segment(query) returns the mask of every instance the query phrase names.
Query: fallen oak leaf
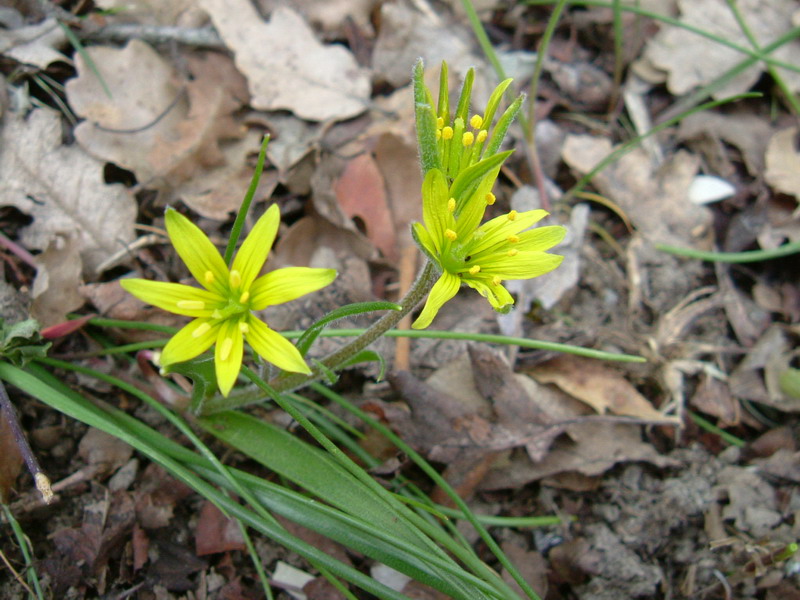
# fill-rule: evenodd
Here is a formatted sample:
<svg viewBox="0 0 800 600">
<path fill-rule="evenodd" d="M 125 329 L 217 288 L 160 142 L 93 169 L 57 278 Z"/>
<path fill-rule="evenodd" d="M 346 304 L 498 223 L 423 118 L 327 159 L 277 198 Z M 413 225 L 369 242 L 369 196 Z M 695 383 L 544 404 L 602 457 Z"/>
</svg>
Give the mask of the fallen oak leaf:
<svg viewBox="0 0 800 600">
<path fill-rule="evenodd" d="M 658 421 L 679 423 L 678 418 L 665 415 L 659 411 L 627 381 L 621 373 L 602 362 L 565 354 L 531 369 L 530 373 L 539 383 L 554 384 L 568 394 L 592 407 L 599 414 L 604 414 L 609 411 L 618 415 L 635 417 L 647 421 Z"/>
</svg>

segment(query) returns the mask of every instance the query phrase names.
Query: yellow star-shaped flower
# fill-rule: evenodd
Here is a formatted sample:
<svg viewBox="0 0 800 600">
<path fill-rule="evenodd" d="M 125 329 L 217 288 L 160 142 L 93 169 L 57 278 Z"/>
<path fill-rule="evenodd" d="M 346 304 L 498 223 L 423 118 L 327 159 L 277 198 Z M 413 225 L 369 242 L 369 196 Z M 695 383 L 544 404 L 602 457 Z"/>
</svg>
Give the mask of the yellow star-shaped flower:
<svg viewBox="0 0 800 600">
<path fill-rule="evenodd" d="M 195 358 L 215 344 L 215 370 L 219 388 L 224 397 L 229 394 L 241 370 L 244 340 L 262 357 L 285 371 L 311 373 L 310 369 L 294 345 L 272 329 L 253 313 L 269 306 L 284 303 L 320 289 L 331 283 L 336 276 L 335 270 L 295 267 L 279 269 L 258 277 L 275 238 L 280 220 L 278 205 L 272 205 L 258 221 L 239 249 L 229 270 L 217 249 L 200 229 L 175 210 L 167 209 L 165 219 L 167 231 L 174 248 L 203 289 L 181 284 L 134 279 L 121 280 L 122 287 L 137 298 L 167 311 L 194 318 L 171 339 L 162 350 L 161 362 L 164 367 Z"/>
<path fill-rule="evenodd" d="M 412 233 L 422 249 L 437 266 L 442 274 L 431 290 L 423 310 L 411 327 L 421 330 L 430 324 L 440 308 L 457 293 L 463 282 L 485 296 L 496 311 L 507 312 L 515 301 L 502 282 L 509 279 L 529 279 L 549 272 L 559 266 L 564 257 L 544 252 L 561 242 L 567 232 L 563 226 L 550 226 L 533 229 L 528 229 L 548 214 L 545 210 L 513 211 L 490 220 L 479 226 L 487 206 L 493 204 L 494 197 L 491 190 L 498 172 L 486 176 L 472 193 L 459 201 L 451 196 L 445 176 L 439 169 L 431 169 L 426 176 L 422 187 L 424 225 L 415 222 Z"/>
</svg>

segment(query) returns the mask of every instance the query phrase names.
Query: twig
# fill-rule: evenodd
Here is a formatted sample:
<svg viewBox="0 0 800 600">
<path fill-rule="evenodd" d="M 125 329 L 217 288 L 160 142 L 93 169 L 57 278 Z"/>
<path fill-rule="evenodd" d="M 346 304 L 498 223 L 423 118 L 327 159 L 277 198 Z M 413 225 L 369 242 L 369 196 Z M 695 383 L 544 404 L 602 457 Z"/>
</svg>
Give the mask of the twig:
<svg viewBox="0 0 800 600">
<path fill-rule="evenodd" d="M 4 385 L 0 381 L 0 412 L 5 417 L 15 442 L 30 472 L 34 479 L 36 487 L 42 495 L 45 502 L 49 504 L 52 500 L 54 495 L 50 485 L 50 480 L 43 472 L 23 432 L 16 413 L 8 395 Z"/>
<path fill-rule="evenodd" d="M 224 49 L 225 45 L 216 30 L 211 26 L 199 28 L 191 28 L 172 26 L 162 26 L 120 23 L 103 26 L 97 29 L 85 27 L 76 33 L 81 39 L 97 42 L 126 42 L 132 39 L 139 39 L 152 44 L 162 44 L 170 42 L 175 42 L 189 46 L 213 49 Z"/>
</svg>

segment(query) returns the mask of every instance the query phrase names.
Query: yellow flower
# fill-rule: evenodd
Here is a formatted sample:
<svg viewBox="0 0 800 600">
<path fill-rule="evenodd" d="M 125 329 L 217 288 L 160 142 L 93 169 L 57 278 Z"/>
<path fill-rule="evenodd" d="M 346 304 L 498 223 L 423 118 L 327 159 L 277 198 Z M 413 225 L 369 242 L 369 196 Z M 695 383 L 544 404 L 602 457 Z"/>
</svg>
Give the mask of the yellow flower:
<svg viewBox="0 0 800 600">
<path fill-rule="evenodd" d="M 451 197 L 444 173 L 437 169 L 431 169 L 426 175 L 422 189 L 424 226 L 418 223 L 413 224 L 413 234 L 422 249 L 441 271 L 441 276 L 432 288 L 422 312 L 411 327 L 421 330 L 430 324 L 440 308 L 457 293 L 463 282 L 487 298 L 494 309 L 503 312 L 509 311 L 515 300 L 501 283 L 505 280 L 533 278 L 551 271 L 561 264 L 563 257 L 544 252 L 561 242 L 567 232 L 563 226 L 550 226 L 533 229 L 528 229 L 548 214 L 545 210 L 532 210 L 519 213 L 513 210 L 479 226 L 487 206 L 495 201 L 491 191 L 497 172 L 485 177 L 470 196 L 460 199 Z"/>
<path fill-rule="evenodd" d="M 268 306 L 286 302 L 322 288 L 332 282 L 336 275 L 335 270 L 298 267 L 279 269 L 259 277 L 259 273 L 266 259 L 276 235 L 280 219 L 278 205 L 272 205 L 258 221 L 239 249 L 229 270 L 217 249 L 200 229 L 175 210 L 167 209 L 165 220 L 170 239 L 177 252 L 203 289 L 175 283 L 157 282 L 140 279 L 125 279 L 120 282 L 124 289 L 141 300 L 170 312 L 195 318 L 167 342 L 160 356 L 163 367 L 195 358 L 215 344 L 215 368 L 218 386 L 223 395 L 227 397 L 241 370 L 244 340 L 262 357 L 285 371 L 311 373 L 296 347 L 252 313 Z"/>
</svg>

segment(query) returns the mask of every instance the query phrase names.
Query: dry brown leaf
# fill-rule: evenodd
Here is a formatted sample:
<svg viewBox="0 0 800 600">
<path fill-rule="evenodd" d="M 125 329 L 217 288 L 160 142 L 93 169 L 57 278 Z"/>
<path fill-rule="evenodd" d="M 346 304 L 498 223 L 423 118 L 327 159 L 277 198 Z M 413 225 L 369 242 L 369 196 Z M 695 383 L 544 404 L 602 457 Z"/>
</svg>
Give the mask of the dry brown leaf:
<svg viewBox="0 0 800 600">
<path fill-rule="evenodd" d="M 421 55 L 429 68 L 436 68 L 444 59 L 449 63 L 451 81 L 455 79 L 453 74 L 465 74 L 468 68 L 480 62 L 470 51 L 465 31 L 456 26 L 448 26 L 440 15 L 431 10 L 423 12 L 409 3 L 400 2 L 382 3 L 380 18 L 381 26 L 372 57 L 372 66 L 376 77 L 386 81 L 396 88 L 410 82 L 413 65 Z"/>
<path fill-rule="evenodd" d="M 97 467 L 101 474 L 111 474 L 128 462 L 133 453 L 132 447 L 120 439 L 95 428 L 90 428 L 81 439 L 78 449 L 78 455 L 90 466 Z"/>
<path fill-rule="evenodd" d="M 722 75 L 745 58 L 743 54 L 716 41 L 696 34 L 680 26 L 665 25 L 659 33 L 649 41 L 644 56 L 659 68 L 668 72 L 668 88 L 673 95 L 682 95 L 697 87 L 705 85 Z M 795 0 L 737 0 L 737 7 L 758 43 L 763 47 L 777 39 L 792 28 L 792 15 L 797 8 Z M 743 32 L 726 0 L 680 0 L 681 21 L 750 49 L 751 43 Z M 758 61 L 712 92 L 713 98 L 720 99 L 748 91 L 757 81 L 764 69 L 764 62 Z M 800 44 L 794 39 L 771 53 L 772 57 L 791 64 L 800 64 Z M 776 66 L 777 71 L 792 91 L 800 90 L 800 74 Z"/>
<path fill-rule="evenodd" d="M 70 62 L 68 58 L 55 49 L 67 45 L 67 40 L 63 30 L 59 25 L 55 18 L 49 18 L 39 23 L 14 29 L 0 29 L 0 53 L 21 63 L 44 69 L 53 62 L 58 61 Z"/>
<path fill-rule="evenodd" d="M 205 13 L 197 7 L 197 0 L 171 0 L 167 2 L 160 0 L 96 0 L 95 4 L 99 7 L 110 12 L 104 18 L 112 23 L 121 22 L 131 22 L 141 25 L 156 25 L 169 26 L 176 25 L 184 27 L 199 27 L 206 19 Z"/>
<path fill-rule="evenodd" d="M 539 383 L 554 384 L 567 393 L 590 406 L 600 415 L 609 412 L 619 415 L 635 417 L 644 420 L 668 421 L 673 419 L 662 414 L 627 381 L 623 375 L 603 362 L 571 355 L 564 355 L 549 361 L 532 369 L 530 373 Z"/>
<path fill-rule="evenodd" d="M 773 133 L 773 129 L 765 118 L 742 111 L 731 114 L 726 114 L 709 111 L 703 111 L 692 114 L 681 120 L 678 130 L 678 139 L 683 140 L 695 138 L 703 134 L 722 140 L 737 147 L 741 152 L 748 171 L 752 176 L 760 176 L 765 170 L 765 155 L 769 140 Z"/>
<path fill-rule="evenodd" d="M 372 28 L 372 12 L 379 3 L 378 0 L 326 0 L 322 2 L 318 0 L 257 0 L 262 13 L 267 14 L 272 13 L 278 6 L 288 6 L 302 14 L 304 18 L 316 28 L 335 34 L 337 38 L 343 37 L 343 28 L 350 22 L 370 32 Z"/>
<path fill-rule="evenodd" d="M 11 432 L 11 429 L 4 413 L 0 413 L 0 502 L 7 504 L 10 502 L 10 492 L 14 487 L 18 476 L 21 471 L 23 460 L 18 445 Z"/>
<path fill-rule="evenodd" d="M 45 328 L 67 320 L 67 314 L 81 307 L 85 302 L 78 290 L 82 283 L 79 245 L 75 237 L 57 236 L 43 252 L 36 257 L 37 271 L 32 290 L 33 303 L 31 307 L 31 314 Z"/>
<path fill-rule="evenodd" d="M 139 181 L 155 187 L 162 186 L 207 218 L 223 220 L 239 206 L 252 174 L 243 159 L 249 152 L 257 152 L 259 143 L 257 133 L 245 140 L 246 128 L 231 117 L 247 100 L 246 84 L 228 57 L 213 53 L 198 54 L 186 59 L 192 80 L 182 81 L 168 64 L 147 44 L 134 39 L 125 48 L 91 47 L 88 51 L 114 95 L 111 99 L 105 95 L 96 77 L 80 57 L 77 62 L 79 76 L 67 83 L 67 94 L 76 112 L 88 119 L 76 127 L 75 136 L 89 153 L 133 171 Z M 248 171 L 247 180 L 243 185 L 244 171 Z"/>
<path fill-rule="evenodd" d="M 594 176 L 592 182 L 607 197 L 619 205 L 639 232 L 649 241 L 676 244 L 695 242 L 710 230 L 711 214 L 708 208 L 691 204 L 688 199 L 688 189 L 698 170 L 699 160 L 686 152 L 678 151 L 661 169 L 657 169 L 643 149 L 636 149 L 626 154 Z M 567 164 L 582 174 L 588 172 L 614 150 L 609 139 L 584 135 L 569 135 L 564 144 L 562 156 Z"/>
<path fill-rule="evenodd" d="M 339 206 L 347 217 L 351 219 L 359 218 L 364 226 L 367 238 L 382 252 L 384 257 L 395 264 L 399 259 L 395 234 L 396 229 L 392 221 L 387 199 L 385 181 L 371 153 L 365 152 L 348 161 L 341 175 L 335 184 L 334 189 Z"/>
<path fill-rule="evenodd" d="M 791 195 L 800 201 L 800 151 L 798 147 L 798 140 L 800 136 L 800 127 L 790 127 L 777 132 L 771 137 L 766 153 L 766 166 L 765 179 L 773 188 L 780 192 Z"/>
<path fill-rule="evenodd" d="M 111 256 L 123 250 L 134 238 L 133 226 L 136 214 L 136 204 L 130 193 L 120 185 L 105 185 L 103 178 L 103 165 L 85 154 L 80 148 L 63 146 L 60 114 L 48 109 L 36 109 L 25 119 L 12 114 L 6 116 L 0 136 L 0 205 L 12 205 L 33 218 L 33 222 L 22 230 L 21 241 L 27 248 L 44 250 L 58 237 L 75 236 L 85 271 L 92 272 Z"/>
<path fill-rule="evenodd" d="M 272 14 L 268 24 L 263 21 L 249 0 L 199 0 L 200 6 L 208 12 L 216 29 L 234 54 L 237 67 L 247 78 L 252 96 L 251 106 L 264 110 L 290 110 L 300 117 L 312 121 L 337 120 L 352 117 L 366 110 L 371 89 L 368 73 L 358 66 L 351 52 L 341 45 L 324 46 L 317 41 L 313 32 L 300 15 L 287 7 L 279 7 Z"/>
<path fill-rule="evenodd" d="M 516 489 L 527 484 L 561 472 L 575 471 L 588 476 L 600 475 L 619 462 L 639 461 L 648 462 L 660 467 L 677 466 L 677 461 L 660 455 L 651 445 L 642 442 L 639 427 L 634 425 L 589 421 L 566 426 L 569 438 L 562 437 L 555 441 L 549 452 L 541 461 L 534 463 L 525 455 L 514 454 L 506 464 L 498 464 L 488 474 L 479 487 L 483 490 Z"/>
<path fill-rule="evenodd" d="M 195 533 L 195 546 L 197 556 L 202 556 L 235 550 L 245 550 L 246 546 L 243 538 L 242 531 L 237 521 L 225 515 L 212 503 L 206 500 L 202 507 L 197 522 Z"/>
<path fill-rule="evenodd" d="M 180 82 L 172 67 L 147 44 L 138 40 L 132 40 L 123 48 L 96 46 L 85 49 L 112 93 L 111 99 L 107 96 L 98 78 L 80 54 L 76 59 L 77 77 L 68 81 L 66 85 L 67 97 L 75 113 L 87 119 L 75 127 L 76 140 L 92 155 L 133 171 L 140 183 L 148 183 L 154 178 L 168 172 L 173 165 L 151 161 L 150 151 L 164 140 L 168 140 L 188 111 L 187 101 L 182 92 Z"/>
</svg>

